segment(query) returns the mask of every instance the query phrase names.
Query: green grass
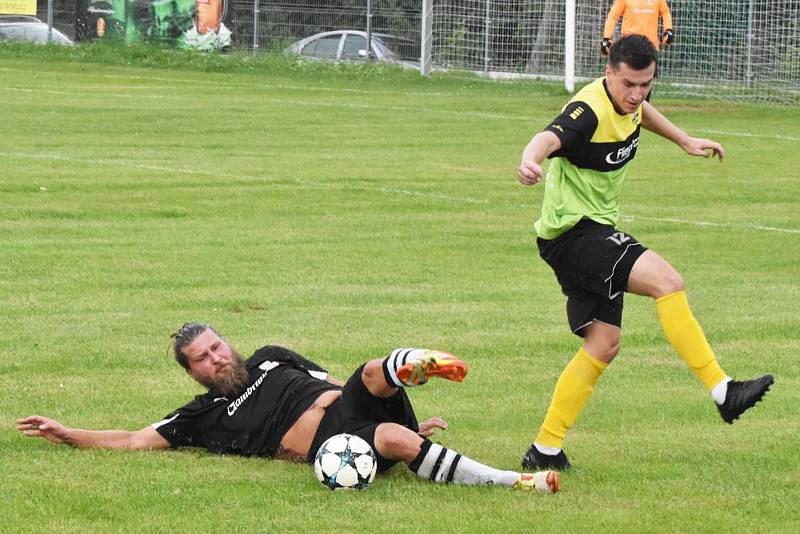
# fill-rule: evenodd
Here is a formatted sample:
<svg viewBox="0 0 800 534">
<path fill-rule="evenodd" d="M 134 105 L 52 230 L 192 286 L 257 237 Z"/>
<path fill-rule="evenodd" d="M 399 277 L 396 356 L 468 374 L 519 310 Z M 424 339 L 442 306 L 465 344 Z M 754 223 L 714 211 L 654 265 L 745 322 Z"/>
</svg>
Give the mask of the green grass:
<svg viewBox="0 0 800 534">
<path fill-rule="evenodd" d="M 515 469 L 547 407 L 556 378 L 579 344 L 566 328 L 563 298 L 549 269 L 537 256 L 531 233 L 543 190 L 518 185 L 515 174 L 522 148 L 568 98 L 557 85 L 498 83 L 448 76 L 424 77 L 391 69 L 307 64 L 269 56 L 204 56 L 145 48 L 81 47 L 72 50 L 3 45 L 0 50 L 2 144 L 0 150 L 0 439 L 3 525 L 13 531 L 52 532 L 171 531 L 191 532 L 420 531 L 792 532 L 796 530 L 800 455 L 796 442 L 798 394 L 797 322 L 800 197 L 796 186 L 799 109 L 655 98 L 656 105 L 692 134 L 720 140 L 727 150 L 724 164 L 690 158 L 668 142 L 645 132 L 623 197 L 621 227 L 670 260 L 683 274 L 694 309 L 727 372 L 739 378 L 772 371 L 778 380 L 768 398 L 732 427 L 722 424 L 706 393 L 663 339 L 651 301 L 628 297 L 622 350 L 565 443 L 575 468 L 564 474 L 561 495 L 527 495 L 496 488 L 444 487 L 420 481 L 400 465 L 363 493 L 324 492 L 308 466 L 268 460 L 213 456 L 197 450 L 131 452 L 76 450 L 18 436 L 13 419 L 38 412 L 78 427 L 139 429 L 165 415 L 200 391 L 168 356 L 168 335 L 188 319 L 212 322 L 245 354 L 268 342 L 290 346 L 345 379 L 359 363 L 403 345 L 431 346 L 463 355 L 472 366 L 465 384 L 438 382 L 410 392 L 420 416 L 444 415 L 451 427 L 437 438 L 445 445 L 497 467 Z"/>
</svg>

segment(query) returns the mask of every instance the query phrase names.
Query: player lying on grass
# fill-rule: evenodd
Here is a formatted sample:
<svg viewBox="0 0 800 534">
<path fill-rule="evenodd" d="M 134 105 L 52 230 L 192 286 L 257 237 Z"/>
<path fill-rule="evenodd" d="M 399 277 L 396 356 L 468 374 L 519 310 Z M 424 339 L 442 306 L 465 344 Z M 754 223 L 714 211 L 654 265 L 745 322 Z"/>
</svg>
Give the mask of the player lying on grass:
<svg viewBox="0 0 800 534">
<path fill-rule="evenodd" d="M 524 149 L 517 177 L 523 185 L 536 185 L 543 177 L 541 165 L 545 158 L 552 158 L 545 179 L 541 215 L 535 224 L 540 255 L 552 268 L 567 300 L 567 317 L 572 332 L 583 338 L 583 344 L 558 379 L 547 414 L 533 443 L 521 460 L 526 469 L 564 469 L 570 466 L 561 444 L 589 399 L 598 380 L 620 349 L 624 293 L 652 297 L 665 337 L 709 391 L 724 421 L 730 424 L 762 398 L 773 382 L 771 374 L 747 381 L 732 381 L 719 363 L 689 305 L 682 276 L 664 258 L 643 246 L 633 236 L 617 229 L 620 191 L 638 147 L 641 127 L 672 141 L 690 155 L 723 158 L 723 146 L 711 140 L 690 137 L 645 100 L 654 81 L 657 52 L 647 38 L 628 34 L 612 46 L 604 76 L 583 88 L 545 129 L 534 136 Z"/>
<path fill-rule="evenodd" d="M 202 447 L 212 452 L 278 458 L 296 461 L 312 462 L 320 445 L 331 436 L 342 433 L 355 434 L 370 443 L 377 455 L 379 471 L 384 471 L 401 460 L 417 475 L 435 482 L 471 485 L 500 485 L 517 489 L 555 492 L 560 489 L 560 477 L 556 471 L 525 473 L 498 470 L 472 460 L 427 439 L 436 428 L 446 429 L 445 421 L 435 416 L 419 424 L 404 388 L 424 384 L 433 375 L 460 383 L 469 371 L 466 363 L 447 353 L 418 349 L 397 349 L 387 358 L 370 360 L 355 371 L 345 384 L 333 379 L 318 365 L 287 349 L 276 346 L 264 346 L 245 361 L 209 324 L 187 323 L 173 336 L 173 349 L 176 360 L 194 380 L 207 387 L 208 391 L 159 421 L 138 431 L 94 431 L 68 428 L 49 418 L 32 416 L 17 420 L 17 429 L 27 437 L 42 437 L 54 443 L 65 443 L 78 447 L 116 449 L 159 449 L 182 446 Z"/>
</svg>

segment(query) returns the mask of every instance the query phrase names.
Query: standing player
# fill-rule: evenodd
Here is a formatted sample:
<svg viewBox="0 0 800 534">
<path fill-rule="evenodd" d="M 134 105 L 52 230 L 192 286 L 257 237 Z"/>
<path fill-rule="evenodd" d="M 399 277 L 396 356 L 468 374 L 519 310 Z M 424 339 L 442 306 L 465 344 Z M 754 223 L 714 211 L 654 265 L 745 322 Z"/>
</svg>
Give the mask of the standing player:
<svg viewBox="0 0 800 534">
<path fill-rule="evenodd" d="M 599 377 L 619 351 L 624 292 L 655 298 L 656 309 L 666 338 L 710 392 L 724 421 L 731 423 L 763 397 L 773 382 L 771 374 L 745 382 L 732 381 L 719 365 L 701 327 L 690 310 L 681 275 L 662 257 L 644 247 L 632 236 L 615 228 L 618 217 L 618 198 L 630 164 L 638 149 L 640 126 L 671 140 L 689 155 L 724 158 L 723 146 L 711 140 L 690 137 L 644 100 L 653 83 L 657 52 L 648 39 L 639 34 L 624 37 L 611 48 L 605 76 L 584 87 L 552 122 L 525 147 L 518 173 L 521 184 L 534 185 L 542 179 L 541 162 L 547 157 L 553 158 L 546 176 L 541 216 L 535 224 L 540 255 L 552 267 L 567 299 L 567 317 L 573 333 L 584 338 L 583 345 L 564 370 L 557 383 L 547 415 L 534 442 L 523 458 L 524 467 L 567 469 L 570 465 L 562 449 L 563 440 L 588 400 Z"/>
<path fill-rule="evenodd" d="M 607 16 L 604 28 L 601 50 L 603 55 L 608 55 L 612 42 L 612 38 L 617 21 L 622 17 L 621 37 L 632 34 L 643 35 L 649 39 L 655 48 L 659 50 L 659 18 L 661 19 L 663 31 L 661 37 L 661 41 L 665 45 L 671 45 L 674 41 L 673 25 L 671 13 L 666 0 L 615 0 Z"/>
</svg>

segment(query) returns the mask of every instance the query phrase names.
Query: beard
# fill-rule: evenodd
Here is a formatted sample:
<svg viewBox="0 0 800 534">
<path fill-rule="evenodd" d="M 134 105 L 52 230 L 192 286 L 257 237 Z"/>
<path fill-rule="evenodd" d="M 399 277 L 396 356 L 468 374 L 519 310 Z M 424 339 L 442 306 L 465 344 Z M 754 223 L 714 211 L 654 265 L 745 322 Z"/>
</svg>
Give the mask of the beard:
<svg viewBox="0 0 800 534">
<path fill-rule="evenodd" d="M 237 393 L 242 390 L 249 380 L 249 375 L 244 361 L 240 355 L 236 351 L 232 349 L 232 359 L 227 372 L 217 378 L 203 381 L 202 384 L 207 387 L 210 393 L 216 396 L 221 396 L 226 397 Z"/>
</svg>

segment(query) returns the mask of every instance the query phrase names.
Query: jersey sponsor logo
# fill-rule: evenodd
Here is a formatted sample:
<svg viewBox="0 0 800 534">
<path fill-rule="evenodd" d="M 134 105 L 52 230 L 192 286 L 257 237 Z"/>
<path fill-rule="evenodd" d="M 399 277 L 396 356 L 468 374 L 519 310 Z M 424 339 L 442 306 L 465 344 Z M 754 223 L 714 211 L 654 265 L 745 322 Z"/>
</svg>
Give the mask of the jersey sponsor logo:
<svg viewBox="0 0 800 534">
<path fill-rule="evenodd" d="M 629 158 L 632 153 L 637 146 L 639 141 L 639 137 L 635 137 L 628 146 L 621 148 L 615 152 L 611 152 L 607 154 L 605 158 L 606 162 L 612 165 L 618 165 L 622 163 Z"/>
<path fill-rule="evenodd" d="M 278 362 L 265 362 L 258 367 L 266 370 L 256 379 L 254 383 L 249 386 L 239 397 L 228 405 L 227 410 L 228 416 L 233 416 L 240 406 L 258 389 L 270 370 L 278 366 Z"/>
<path fill-rule="evenodd" d="M 263 363 L 259 365 L 259 368 L 265 371 L 268 371 L 278 366 L 279 364 L 278 362 L 268 361 L 264 361 Z"/>
<path fill-rule="evenodd" d="M 578 120 L 576 119 L 584 112 L 584 108 L 580 106 L 570 113 L 570 118 L 574 120 Z"/>
</svg>

